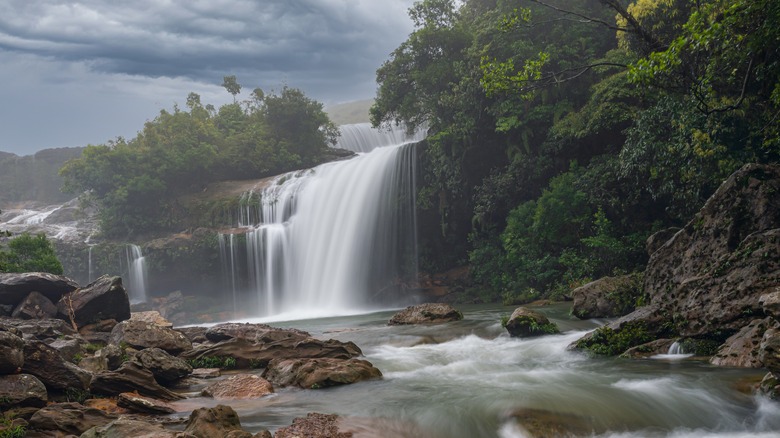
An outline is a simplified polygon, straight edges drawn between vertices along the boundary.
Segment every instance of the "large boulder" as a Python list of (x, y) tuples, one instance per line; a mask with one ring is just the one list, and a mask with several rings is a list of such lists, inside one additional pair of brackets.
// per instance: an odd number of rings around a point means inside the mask
[(442, 303), (426, 303), (421, 305), (410, 306), (397, 313), (388, 321), (388, 325), (428, 324), (435, 324), (462, 320), (463, 316), (461, 312), (455, 309), (448, 304)]
[(242, 399), (259, 398), (274, 392), (272, 384), (267, 380), (259, 376), (252, 374), (238, 374), (213, 383), (204, 388), (202, 392), (204, 396), (212, 397), (219, 400)]
[(118, 345), (125, 344), (137, 349), (154, 348), (159, 348), (175, 355), (183, 352), (192, 349), (192, 344), (186, 336), (178, 331), (149, 322), (137, 320), (122, 321), (114, 327), (109, 338), (109, 343), (113, 345)]
[(73, 388), (80, 390), (87, 390), (92, 374), (82, 369), (70, 362), (66, 361), (56, 349), (40, 341), (33, 340), (25, 342), (24, 350), (25, 358), (24, 365), (22, 369), (24, 373), (31, 374), (39, 378), (48, 388), (62, 390)]
[(116, 419), (116, 416), (107, 414), (100, 410), (86, 407), (77, 403), (55, 403), (47, 406), (39, 410), (30, 418), (29, 423), (31, 429), (41, 432), (46, 431), (53, 433), (58, 432), (73, 435), (80, 435), (93, 427), (105, 425)]
[(49, 342), (46, 342), (49, 346), (57, 350), (65, 360), (72, 362), (78, 358), (82, 357), (84, 353), (84, 346), (85, 342), (79, 337), (65, 336)]
[(642, 296), (642, 274), (631, 274), (617, 277), (604, 277), (574, 289), (571, 294), (573, 299), (572, 308), (572, 314), (581, 319), (618, 317), (623, 316), (635, 310), (637, 303)]
[(17, 374), (13, 375), (0, 375), (0, 394), (3, 394), (0, 398), (0, 410), (5, 411), (8, 407), (25, 406), (42, 407), (46, 405), (48, 398), (46, 388), (42, 382), (34, 376), (27, 374)]
[(52, 302), (57, 302), (62, 296), (75, 290), (78, 288), (78, 284), (69, 278), (62, 276), (47, 273), (35, 272), (30, 273), (0, 273), (0, 304), (16, 306), (26, 297), (31, 293), (35, 291), (43, 295)]
[(154, 399), (149, 397), (142, 396), (136, 393), (120, 393), (117, 399), (117, 406), (123, 408), (136, 412), (155, 415), (169, 415), (177, 411), (169, 404), (163, 401)]
[(762, 368), (763, 364), (759, 357), (759, 347), (766, 331), (779, 325), (773, 318), (769, 318), (756, 319), (726, 340), (720, 347), (715, 355), (710, 359), (710, 363), (720, 366), (731, 367), (756, 368)]
[(22, 319), (41, 319), (54, 318), (57, 313), (57, 309), (53, 302), (45, 296), (37, 291), (33, 291), (19, 303), (13, 311), (10, 317)]
[[(660, 337), (685, 337), (723, 341), (765, 314), (759, 299), (764, 295), (774, 292), (780, 282), (780, 206), (777, 202), (777, 194), (780, 190), (780, 166), (751, 164), (743, 167), (728, 178), (708, 200), (704, 206), (684, 228), (676, 233), (651, 255), (644, 275), (644, 290), (650, 301), (646, 309), (641, 307), (625, 317), (622, 324), (631, 329), (642, 328), (646, 336), (633, 336), (617, 331), (613, 333), (599, 332), (596, 340), (589, 334), (589, 341), (581, 344), (600, 349), (615, 340), (631, 338), (640, 343)], [(632, 341), (621, 344), (627, 348), (637, 345)], [(623, 353), (617, 348), (608, 348), (609, 352)]]
[(27, 320), (17, 319), (0, 319), (0, 330), (7, 330), (5, 331), (17, 330), (22, 333), (23, 339), (52, 340), (67, 336), (77, 335), (77, 333), (71, 325), (60, 319)]
[(262, 375), (275, 384), (281, 386), (297, 386), (308, 389), (314, 389), (354, 383), (359, 381), (381, 377), (382, 373), (369, 362), (365, 360), (355, 359), (296, 359), (272, 360)]
[(775, 375), (780, 376), (780, 329), (776, 328), (773, 328), (766, 331), (763, 335), (759, 349), (759, 359), (763, 365), (766, 368)]
[(168, 384), (187, 376), (192, 373), (193, 368), (182, 359), (171, 355), (162, 349), (153, 347), (142, 350), (135, 355), (136, 360), (145, 368), (151, 371), (158, 382), (164, 385)]
[(139, 364), (132, 361), (124, 362), (116, 371), (105, 371), (97, 373), (94, 375), (90, 384), (90, 392), (97, 394), (115, 396), (125, 392), (136, 392), (143, 395), (157, 399), (168, 401), (184, 399), (184, 397), (165, 388), (157, 383), (152, 372), (144, 368)]
[(12, 374), (18, 372), (24, 364), (24, 342), (21, 338), (10, 332), (4, 331), (0, 331), (0, 375), (7, 374)]
[(538, 336), (548, 334), (558, 333), (559, 331), (556, 325), (548, 320), (546, 316), (540, 313), (523, 307), (515, 309), (506, 324), (505, 328), (512, 337), (527, 337)]
[(80, 327), (103, 320), (112, 319), (118, 321), (123, 321), (130, 318), (130, 306), (128, 296), (120, 277), (102, 276), (84, 288), (72, 292), (64, 296), (57, 302), (58, 316), (65, 320), (72, 321)]
[(236, 412), (230, 406), (218, 405), (213, 408), (202, 408), (194, 410), (190, 416), (186, 427), (185, 432), (199, 438), (225, 437), (238, 438), (251, 438), (252, 434), (242, 430), (240, 420)]
[(188, 359), (199, 359), (209, 357), (234, 358), (238, 367), (264, 367), (273, 359), (306, 358), (326, 358), (324, 357), (347, 359), (362, 355), (362, 351), (353, 342), (343, 342), (331, 339), (324, 341), (313, 338), (305, 338), (291, 337), (282, 339), (256, 342), (241, 338), (233, 338), (210, 345), (204, 344), (183, 353), (179, 356)]

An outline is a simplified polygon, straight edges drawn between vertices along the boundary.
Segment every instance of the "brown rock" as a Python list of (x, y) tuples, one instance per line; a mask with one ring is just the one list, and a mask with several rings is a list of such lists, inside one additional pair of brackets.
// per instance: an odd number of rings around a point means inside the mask
[(622, 317), (635, 309), (637, 301), (642, 295), (642, 274), (632, 274), (616, 277), (604, 277), (574, 289), (571, 294), (573, 299), (572, 314), (580, 319)]
[(353, 359), (296, 359), (272, 360), (262, 375), (275, 384), (281, 386), (297, 386), (308, 389), (315, 389), (358, 382), (359, 381), (381, 377), (382, 373), (369, 362), (365, 360)]
[(86, 407), (78, 403), (55, 403), (47, 406), (36, 412), (31, 418), (29, 422), (31, 428), (38, 431), (59, 431), (74, 435), (79, 435), (93, 427), (105, 425), (118, 418), (97, 409)]
[(664, 354), (668, 354), (670, 346), (676, 341), (673, 339), (660, 339), (630, 348), (623, 353), (621, 357), (636, 359), (645, 359), (655, 355)]
[(51, 347), (57, 350), (65, 360), (71, 362), (79, 355), (83, 355), (84, 351), (82, 346), (83, 340), (72, 336), (66, 336), (47, 343)]
[(187, 376), (192, 373), (192, 367), (182, 359), (172, 356), (163, 350), (158, 348), (148, 348), (138, 352), (135, 356), (136, 360), (145, 368), (151, 371), (158, 382), (164, 385), (170, 383)]
[(58, 351), (42, 342), (33, 340), (34, 341), (26, 341), (24, 349), (25, 361), (22, 371), (37, 377), (49, 388), (64, 390), (68, 388), (75, 388), (81, 390), (86, 390), (89, 386), (89, 384), (92, 374), (82, 369), (70, 362), (66, 361)]
[(549, 321), (546, 316), (540, 313), (523, 307), (518, 307), (511, 315), (506, 325), (506, 329), (512, 337), (524, 337), (537, 336), (559, 332), (557, 326)]
[(764, 332), (759, 349), (759, 356), (758, 358), (763, 365), (766, 368), (776, 375), (780, 375), (780, 329), (777, 328), (777, 323), (774, 328), (769, 329)]
[(68, 335), (76, 335), (77, 333), (71, 325), (60, 319), (27, 320), (15, 319), (0, 319), (0, 329), (8, 331), (15, 330), (20, 331), (25, 339), (52, 340)]
[(591, 436), (594, 432), (594, 424), (587, 418), (568, 413), (561, 413), (552, 411), (536, 409), (525, 408), (514, 411), (511, 416), (522, 429), (523, 436), (528, 436), (542, 438)]
[(192, 435), (184, 434), (180, 432), (173, 431), (166, 429), (161, 425), (150, 422), (120, 418), (105, 425), (92, 428), (82, 434), (79, 438), (123, 438), (127, 437), (164, 438), (192, 438)]
[(169, 404), (165, 402), (148, 397), (142, 396), (136, 393), (120, 393), (117, 399), (117, 406), (136, 412), (157, 415), (169, 415), (177, 411)]
[(302, 437), (311, 438), (350, 438), (354, 435), (350, 432), (341, 432), (339, 429), (339, 416), (334, 414), (330, 415), (315, 413), (309, 413), (306, 418), (295, 418), (291, 426), (281, 428), (276, 431), (273, 438), (298, 438)]
[(173, 324), (162, 316), (159, 311), (143, 311), (141, 312), (132, 312), (130, 319), (132, 321), (142, 321), (152, 323), (162, 327), (172, 328)]
[(274, 392), (272, 384), (267, 380), (257, 375), (251, 374), (238, 374), (213, 383), (203, 389), (202, 394), (220, 400), (259, 398)]
[(152, 372), (144, 368), (140, 364), (130, 361), (124, 363), (115, 371), (105, 371), (97, 373), (94, 375), (90, 384), (90, 391), (97, 394), (113, 396), (126, 392), (136, 392), (140, 394), (154, 398), (168, 401), (184, 399), (184, 397), (165, 388), (159, 385), (155, 380)]
[(463, 314), (448, 304), (440, 303), (426, 303), (414, 306), (410, 306), (403, 310), (397, 313), (388, 321), (388, 325), (426, 324), (435, 324), (463, 320)]
[(106, 319), (108, 320), (103, 320), (93, 323), (85, 325), (79, 328), (78, 332), (87, 342), (92, 343), (105, 345), (109, 342), (110, 334), (113, 328), (117, 325), (117, 321), (113, 319)]
[(24, 341), (19, 337), (7, 331), (0, 331), (0, 375), (7, 374), (11, 374), (19, 372), (24, 363)]
[(765, 375), (759, 386), (760, 392), (766, 396), (774, 400), (780, 400), (780, 380), (774, 373), (770, 372)]
[(78, 284), (74, 281), (66, 277), (47, 273), (34, 272), (30, 273), (0, 273), (0, 304), (17, 306), (26, 296), (35, 291), (43, 295), (52, 302), (57, 302), (63, 295), (72, 291), (78, 288)]
[(242, 430), (239, 418), (237, 414), (231, 407), (223, 405), (218, 405), (213, 408), (202, 408), (194, 410), (191, 414), (185, 430), (185, 432), (199, 438), (226, 437), (230, 434), (231, 438), (251, 438), (252, 434)]
[(121, 277), (102, 276), (86, 287), (72, 292), (63, 297), (57, 302), (58, 316), (65, 320), (70, 321), (72, 316), (76, 324), (80, 327), (103, 320), (110, 320), (123, 321), (130, 318), (130, 307), (127, 293), (122, 284)]
[(237, 338), (249, 340), (255, 342), (272, 342), (284, 340), (304, 340), (311, 337), (309, 333), (301, 330), (276, 328), (265, 324), (235, 323), (224, 323), (213, 326), (205, 331), (205, 338), (212, 342), (218, 342), (230, 339)]
[(780, 321), (780, 286), (775, 291), (761, 296), (759, 302), (765, 314), (774, 318)]
[(42, 407), (46, 405), (48, 398), (46, 388), (43, 383), (34, 376), (26, 374), (16, 374), (14, 375), (6, 375), (0, 376), (0, 393), (2, 396), (0, 399), (0, 407), (3, 411), (10, 407), (23, 406)]
[(20, 302), (12, 312), (11, 317), (22, 319), (41, 319), (54, 318), (57, 313), (57, 309), (53, 302), (45, 296), (37, 291), (32, 291), (26, 298)]
[(110, 344), (119, 345), (123, 343), (136, 349), (153, 348), (158, 348), (167, 351), (168, 353), (176, 355), (182, 352), (192, 349), (192, 344), (182, 333), (175, 330), (144, 321), (138, 321), (131, 320), (121, 322), (114, 327), (111, 333), (109, 340)]
[(759, 368), (763, 366), (759, 356), (761, 341), (765, 332), (769, 329), (778, 325), (772, 318), (759, 319), (755, 320), (727, 339), (725, 343), (719, 348), (717, 353), (711, 358), (710, 363), (714, 365), (730, 367)]
[(194, 368), (191, 374), (191, 377), (199, 378), (204, 379), (216, 378), (221, 376), (221, 372), (219, 368)]

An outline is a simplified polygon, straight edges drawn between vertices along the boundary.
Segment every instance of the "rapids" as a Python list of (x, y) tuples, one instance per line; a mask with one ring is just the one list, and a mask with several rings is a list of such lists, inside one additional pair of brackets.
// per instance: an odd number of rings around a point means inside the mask
[[(416, 436), (436, 438), (487, 437), (513, 438), (529, 436), (512, 416), (530, 413), (537, 421), (560, 425), (585, 436), (612, 437), (775, 437), (780, 433), (780, 404), (740, 390), (762, 378), (763, 371), (719, 368), (700, 361), (631, 360), (594, 358), (566, 349), (569, 344), (597, 325), (591, 321), (576, 321), (569, 318), (567, 305), (541, 308), (565, 333), (527, 339), (510, 338), (498, 321), (513, 309), (496, 306), (464, 306), (465, 320), (436, 326), (386, 326), (392, 312), (274, 323), (307, 330), (317, 337), (353, 341), (361, 347), (366, 357), (385, 374), (382, 379), (320, 390), (278, 389), (276, 394), (260, 399), (230, 402), (249, 431), (265, 428), (273, 431), (310, 412), (332, 413), (365, 418), (381, 418), (400, 429), (416, 424)], [(219, 404), (215, 400), (197, 398), (179, 402), (183, 407)]]

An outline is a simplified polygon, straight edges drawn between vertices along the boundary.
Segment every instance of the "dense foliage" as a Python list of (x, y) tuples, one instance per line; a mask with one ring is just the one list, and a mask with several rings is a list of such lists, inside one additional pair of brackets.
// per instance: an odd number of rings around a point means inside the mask
[(33, 236), (27, 233), (22, 234), (9, 240), (5, 249), (0, 246), (0, 272), (8, 273), (39, 272), (45, 272), (60, 275), (63, 273), (63, 267), (56, 255), (53, 247), (51, 243), (44, 234)]
[(570, 287), (597, 276), (640, 270), (646, 261), (644, 240), (657, 229), (685, 223), (727, 175), (746, 162), (776, 162), (780, 156), (780, 2), (772, 0), (712, 0), (698, 3), (688, 0), (585, 0), (577, 3), (560, 0), (422, 0), (409, 10), (416, 29), (377, 72), (379, 88), (371, 114), (374, 125), (402, 122), (412, 128), (426, 126), (430, 132), (422, 158), (423, 185), (419, 195), (424, 241), (421, 256), (423, 267), (432, 271), (470, 262), (474, 280), (495, 299), (521, 301), (568, 291)]
[(235, 100), (241, 89), (234, 76), (227, 76), (223, 85), (234, 97), (234, 102), (218, 108), (201, 103), (199, 95), (191, 92), (186, 101), (187, 111), (174, 106), (173, 113), (164, 110), (130, 141), (120, 138), (103, 145), (88, 145), (80, 158), (67, 162), (60, 172), (64, 179), (64, 189), (74, 193), (84, 193), (84, 200), (98, 205), (102, 231), (107, 236), (120, 237), (153, 231), (168, 230), (175, 225), (179, 195), (204, 190), (209, 182), (222, 180), (258, 178), (316, 164), (329, 144), (334, 144), (339, 132), (324, 112), (321, 104), (308, 98), (298, 89), (284, 87), (280, 93), (266, 95), (258, 88), (253, 91), (249, 100), (239, 102)]

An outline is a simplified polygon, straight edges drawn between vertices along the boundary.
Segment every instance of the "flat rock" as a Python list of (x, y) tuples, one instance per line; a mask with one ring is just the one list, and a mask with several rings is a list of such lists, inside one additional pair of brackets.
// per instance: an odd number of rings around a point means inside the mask
[(33, 272), (31, 273), (0, 273), (0, 304), (17, 306), (26, 296), (35, 291), (45, 296), (52, 302), (57, 302), (63, 295), (78, 289), (78, 284), (71, 279), (66, 277), (47, 273)]
[(117, 400), (117, 406), (136, 412), (157, 415), (169, 415), (177, 411), (169, 404), (163, 401), (154, 399), (149, 397), (142, 396), (136, 393), (119, 393)]
[(206, 379), (221, 377), (221, 370), (218, 368), (196, 368), (192, 370), (191, 377)]
[(6, 331), (0, 331), (0, 375), (7, 374), (12, 374), (18, 372), (24, 364), (24, 341), (18, 336)]
[(63, 319), (70, 321), (71, 316), (79, 328), (99, 321), (112, 319), (118, 321), (123, 321), (130, 318), (130, 308), (128, 296), (120, 277), (102, 276), (84, 288), (76, 290), (64, 296), (57, 302), (58, 316)]
[(272, 360), (262, 375), (275, 384), (281, 386), (297, 386), (308, 389), (316, 389), (339, 385), (350, 384), (360, 381), (382, 377), (382, 373), (368, 361), (357, 359), (336, 359), (325, 358), (321, 359), (296, 359)]
[(167, 401), (178, 400), (185, 398), (184, 397), (165, 388), (157, 383), (152, 372), (144, 368), (139, 364), (132, 361), (124, 362), (116, 371), (105, 371), (97, 373), (94, 375), (90, 384), (90, 391), (97, 394), (116, 396), (125, 392), (135, 392), (150, 397)]
[(13, 329), (21, 332), (24, 339), (52, 340), (66, 336), (72, 336), (78, 334), (71, 325), (63, 320), (59, 319), (27, 320), (8, 318), (2, 318), (0, 321), (0, 329), (10, 331)]
[(455, 309), (448, 304), (442, 303), (426, 303), (421, 305), (410, 306), (397, 313), (388, 321), (388, 325), (428, 324), (435, 324), (462, 320), (463, 316), (461, 312)]
[(162, 425), (144, 421), (121, 418), (102, 426), (96, 426), (83, 433), (79, 438), (120, 438), (129, 437), (160, 438), (192, 438), (192, 435), (166, 429)]
[(41, 407), (46, 405), (48, 398), (46, 388), (42, 382), (34, 376), (27, 374), (16, 374), (12, 375), (0, 375), (0, 394), (3, 394), (0, 398), (0, 407), (4, 411), (10, 407), (24, 406)]
[(53, 403), (39, 410), (30, 418), (29, 423), (31, 428), (37, 431), (41, 431), (62, 432), (73, 435), (80, 435), (93, 427), (105, 425), (118, 418), (97, 409), (86, 407), (78, 403)]
[(176, 355), (188, 350), (192, 350), (192, 344), (184, 334), (170, 328), (160, 326), (149, 322), (136, 320), (122, 321), (112, 329), (109, 341), (111, 345), (120, 345), (123, 343), (136, 349), (157, 348), (164, 350), (171, 354)]
[(272, 384), (266, 379), (254, 374), (238, 374), (213, 383), (203, 389), (202, 394), (220, 400), (259, 398), (274, 392)]
[(273, 342), (283, 340), (299, 339), (302, 340), (312, 337), (309, 333), (304, 331), (292, 328), (278, 328), (263, 324), (241, 323), (222, 323), (207, 329), (204, 334), (205, 338), (212, 342), (218, 342), (230, 339), (237, 338), (249, 340), (255, 342)]
[(33, 291), (26, 296), (16, 307), (11, 314), (11, 317), (22, 319), (41, 319), (54, 318), (57, 313), (57, 309), (53, 302), (45, 296), (37, 291)]

